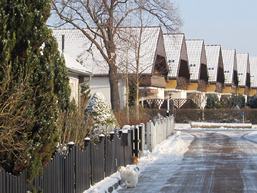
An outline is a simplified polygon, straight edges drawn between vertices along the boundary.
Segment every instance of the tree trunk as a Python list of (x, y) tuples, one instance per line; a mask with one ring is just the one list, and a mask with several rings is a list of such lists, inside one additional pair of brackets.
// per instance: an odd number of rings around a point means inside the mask
[(135, 109), (136, 113), (135, 111), (136, 117), (137, 122), (139, 119), (139, 76), (137, 73), (136, 84), (136, 98), (135, 103), (136, 101), (135, 106), (136, 104), (136, 111)]
[(120, 110), (120, 103), (119, 90), (118, 81), (117, 66), (114, 64), (109, 63), (110, 68), (109, 73), (110, 90), (111, 92), (111, 102), (112, 108), (115, 112), (119, 112)]

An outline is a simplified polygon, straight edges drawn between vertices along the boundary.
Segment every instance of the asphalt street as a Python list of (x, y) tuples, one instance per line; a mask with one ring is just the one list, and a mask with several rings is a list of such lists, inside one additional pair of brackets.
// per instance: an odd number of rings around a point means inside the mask
[(181, 131), (182, 138), (187, 140), (186, 136), (193, 136), (194, 140), (192, 141), (182, 159), (177, 161), (167, 161), (170, 159), (164, 159), (164, 161), (157, 161), (146, 167), (144, 171), (142, 171), (139, 177), (137, 188), (126, 188), (116, 191), (121, 192), (145, 192), (143, 193), (162, 192), (186, 193), (201, 192), (205, 193), (216, 192), (222, 193), (225, 192), (248, 192), (250, 193), (257, 192), (257, 144), (244, 138), (245, 135), (251, 132), (250, 130), (226, 130), (222, 131), (208, 130), (204, 130), (200, 131)]

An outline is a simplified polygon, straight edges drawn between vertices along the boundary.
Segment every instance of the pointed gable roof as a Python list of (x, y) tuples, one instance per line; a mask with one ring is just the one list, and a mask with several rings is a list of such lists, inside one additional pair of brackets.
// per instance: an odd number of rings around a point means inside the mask
[(248, 53), (247, 53), (237, 53), (237, 67), (238, 71), (239, 85), (241, 87), (249, 86), (247, 82), (247, 77), (248, 79), (247, 74), (251, 75), (250, 74), (250, 70), (249, 55)]
[(187, 51), (189, 64), (191, 76), (190, 77), (191, 80), (198, 80), (200, 76), (200, 72), (201, 64), (203, 64), (207, 65), (206, 56), (204, 45), (204, 40), (200, 39), (187, 39), (186, 42)]
[[(225, 84), (232, 84), (234, 80), (233, 79), (233, 75), (234, 71), (237, 72), (237, 65), (236, 50), (234, 49), (225, 49), (227, 50), (222, 50), (223, 65), (224, 69), (225, 80)], [(234, 75), (237, 76), (237, 73)]]
[(176, 77), (179, 75), (179, 71), (181, 62), (181, 60), (187, 61), (188, 62), (187, 52), (185, 40), (185, 35), (181, 33), (176, 33), (178, 34), (164, 34), (164, 42), (167, 60), (168, 61), (169, 69), (168, 77)]
[[(134, 74), (136, 67), (136, 60), (139, 46), (140, 46), (139, 63), (139, 72), (143, 74), (152, 74), (154, 70), (157, 58), (157, 55), (164, 57), (164, 59), (166, 64), (166, 55), (164, 45), (163, 35), (162, 31), (160, 27), (153, 27), (135, 28), (119, 28), (119, 35), (122, 39), (117, 39), (116, 52), (117, 50), (117, 63), (121, 68), (120, 64), (128, 62), (130, 65), (130, 72)], [(141, 40), (140, 39), (140, 33), (142, 33)], [(165, 67), (168, 71), (167, 63)], [(122, 69), (121, 72), (125, 72)]]
[(251, 88), (257, 88), (257, 57), (249, 57), (250, 66), (251, 78)]
[[(109, 71), (109, 67), (107, 63), (94, 44), (93, 44), (84, 36), (80, 30), (76, 29), (54, 29), (53, 33), (56, 38), (58, 43), (59, 49), (61, 49), (62, 43), (62, 35), (66, 36), (65, 37), (65, 46), (64, 50), (72, 57), (79, 60), (83, 62), (83, 64), (87, 69), (91, 70), (94, 75), (108, 75)], [(162, 36), (162, 32), (160, 27), (147, 27), (142, 29), (142, 35), (140, 53), (140, 73), (149, 74), (153, 72), (155, 61), (158, 53), (159, 54), (165, 57), (164, 46), (159, 45), (161, 44), (160, 37)], [(130, 65), (130, 72), (132, 72), (136, 65), (136, 47), (135, 42), (130, 42), (132, 46), (128, 49), (125, 44), (130, 37), (128, 35), (132, 35), (133, 41), (138, 41), (140, 36), (140, 28), (121, 28), (119, 36), (118, 35), (115, 37), (116, 45), (116, 56), (117, 54), (116, 62), (120, 72), (124, 72), (124, 67), (125, 59)], [(100, 39), (96, 39), (106, 54), (104, 46)], [(127, 58), (126, 55), (126, 51), (127, 53)]]
[[(218, 81), (218, 77), (219, 69), (222, 69), (223, 71), (223, 63), (222, 59), (221, 46), (219, 45), (205, 45), (205, 49), (206, 53), (207, 63), (209, 75), (209, 81), (212, 82), (216, 82)], [(224, 80), (224, 74), (222, 71), (223, 75), (222, 74)]]

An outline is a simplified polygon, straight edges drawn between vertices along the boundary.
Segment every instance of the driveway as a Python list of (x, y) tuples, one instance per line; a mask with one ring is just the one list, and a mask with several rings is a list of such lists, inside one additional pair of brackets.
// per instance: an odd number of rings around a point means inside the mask
[(257, 192), (257, 144), (244, 138), (245, 134), (252, 132), (248, 130), (227, 130), (223, 131), (219, 130), (202, 130), (200, 131), (182, 131), (180, 135), (187, 136), (193, 136), (194, 138), (181, 160), (168, 162), (169, 159), (164, 159), (161, 161), (157, 161), (149, 165), (140, 174), (137, 187), (132, 189), (125, 189), (117, 190), (117, 192), (179, 192), (183, 193), (204, 192), (202, 193), (211, 192)]

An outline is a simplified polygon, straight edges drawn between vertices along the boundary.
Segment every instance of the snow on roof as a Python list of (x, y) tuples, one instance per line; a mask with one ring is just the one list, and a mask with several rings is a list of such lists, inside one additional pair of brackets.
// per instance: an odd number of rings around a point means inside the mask
[(225, 84), (232, 84), (233, 80), (233, 74), (234, 70), (237, 71), (237, 65), (236, 54), (236, 50), (234, 49), (228, 49), (226, 50), (222, 50), (222, 54), (224, 70), (225, 82)]
[[(59, 49), (61, 49), (62, 45), (62, 35), (66, 36), (64, 41), (65, 49), (64, 47), (65, 52), (75, 59), (77, 59), (82, 62), (85, 67), (91, 71), (95, 75), (107, 75), (109, 72), (109, 68), (108, 64), (94, 44), (92, 44), (80, 30), (76, 29), (70, 29), (63, 28), (59, 29), (53, 29), (53, 33), (56, 38), (58, 43)], [(119, 33), (119, 37), (117, 36), (115, 37), (116, 45), (116, 56), (117, 54), (116, 64), (120, 67), (119, 70), (124, 73), (124, 63), (129, 63), (130, 67), (130, 72), (135, 72), (136, 60), (136, 53), (138, 45), (140, 34), (140, 28), (120, 28)], [(159, 38), (161, 31), (161, 27), (148, 27), (142, 29), (142, 37), (141, 42), (140, 57), (139, 61), (140, 65), (140, 72), (147, 73), (152, 73), (154, 61), (156, 56), (156, 51)], [(104, 50), (104, 53), (106, 53), (103, 42), (98, 38), (96, 40)]]
[(246, 81), (247, 73), (250, 73), (249, 56), (249, 54), (247, 53), (237, 53), (237, 62), (238, 76), (239, 84), (237, 85), (242, 86), (244, 86), (242, 87), (246, 86)]
[(200, 40), (194, 39), (196, 40), (186, 40), (186, 44), (187, 50), (188, 59), (190, 70), (191, 76), (190, 74), (190, 79), (193, 80), (198, 80), (200, 69), (201, 64), (206, 64), (206, 58), (204, 46), (204, 40)]
[(257, 57), (249, 57), (250, 64), (251, 80), (251, 87), (253, 88), (257, 88)]
[[(62, 37), (64, 34), (64, 52), (69, 54), (70, 56), (76, 60), (78, 60), (90, 71), (94, 74), (101, 74), (105, 73), (106, 69), (108, 69), (108, 65), (107, 64), (103, 59), (99, 52), (94, 51), (94, 57), (91, 57), (87, 51), (86, 51), (90, 44), (89, 40), (86, 38), (80, 30), (72, 28), (61, 28), (57, 29), (53, 29), (53, 34), (57, 40), (58, 46), (61, 51), (62, 47)], [(94, 60), (95, 58), (97, 62), (98, 60), (97, 66), (94, 61)], [(83, 55), (84, 57), (85, 58), (81, 59), (80, 55)], [(95, 46), (93, 46), (92, 50), (96, 50)]]
[(167, 62), (169, 66), (169, 71), (168, 76), (171, 77), (177, 77), (180, 63), (181, 58), (182, 59), (186, 61), (188, 61), (187, 56), (183, 56), (182, 51), (183, 44), (185, 44), (185, 38), (184, 34), (164, 34), (164, 42), (167, 60)]
[(216, 82), (217, 80), (218, 69), (219, 67), (223, 68), (223, 63), (220, 63), (221, 51), (221, 46), (219, 45), (205, 45), (206, 56), (207, 60), (207, 64), (209, 75), (209, 81), (212, 82)]
[(63, 52), (64, 58), (65, 58), (65, 62), (66, 66), (69, 71), (74, 72), (80, 74), (88, 75), (92, 73), (88, 70), (73, 58), (68, 54), (65, 52)]
[[(157, 49), (159, 41), (160, 33), (162, 33), (160, 27), (146, 27), (142, 28), (119, 28), (119, 36), (122, 38), (116, 39), (117, 43), (116, 47), (117, 59), (117, 63), (121, 72), (124, 72), (125, 65), (123, 64), (129, 63), (129, 72), (131, 73), (136, 72), (136, 60), (138, 52), (138, 48), (140, 45), (139, 62), (139, 72), (145, 74), (150, 74), (153, 72), (155, 60), (156, 59)], [(165, 53), (158, 53), (165, 56)], [(140, 33), (142, 33), (141, 40), (140, 39)]]

